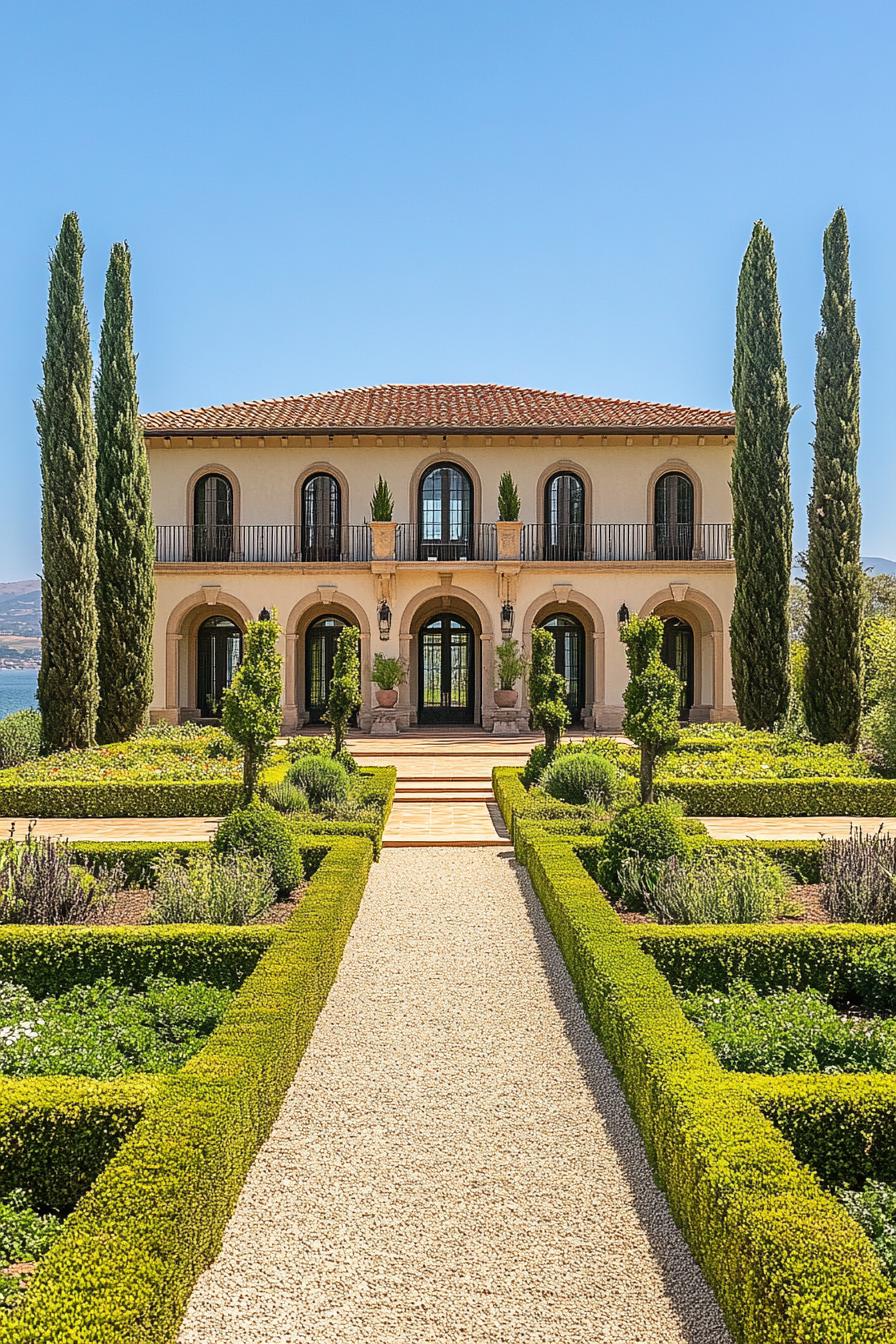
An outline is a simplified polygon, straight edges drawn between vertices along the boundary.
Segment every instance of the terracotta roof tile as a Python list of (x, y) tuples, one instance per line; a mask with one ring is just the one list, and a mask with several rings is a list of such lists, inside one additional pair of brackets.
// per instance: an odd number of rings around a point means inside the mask
[(659, 430), (688, 429), (700, 432), (733, 432), (734, 413), (669, 405), (627, 401), (490, 384), (388, 384), (292, 397), (187, 410), (151, 413), (142, 417), (148, 434), (220, 433), (277, 431), (284, 432), (419, 430)]

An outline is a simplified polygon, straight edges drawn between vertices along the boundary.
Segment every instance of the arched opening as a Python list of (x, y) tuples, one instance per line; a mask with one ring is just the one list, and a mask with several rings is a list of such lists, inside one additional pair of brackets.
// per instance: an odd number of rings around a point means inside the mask
[(667, 616), (663, 618), (663, 638), (661, 654), (663, 662), (677, 674), (682, 683), (680, 706), (681, 719), (687, 720), (694, 705), (694, 660), (695, 640), (693, 627), (679, 616)]
[(452, 464), (438, 463), (430, 467), (422, 476), (419, 489), (418, 526), (419, 555), (421, 559), (457, 560), (470, 557), (472, 553), (473, 488), (470, 478), (464, 470)]
[(564, 613), (550, 616), (540, 624), (552, 634), (555, 646), (555, 667), (566, 679), (566, 700), (573, 724), (581, 723), (585, 702), (585, 678), (586, 656), (585, 633), (582, 623), (574, 616)]
[(421, 628), (418, 637), (418, 722), (433, 724), (473, 723), (475, 702), (474, 681), (475, 673), (474, 634), (470, 625), (457, 615), (443, 613), (430, 618)]
[[(328, 615), (314, 620), (308, 627), (305, 638), (305, 706), (308, 723), (319, 723), (323, 721), (329, 695), (333, 672), (333, 664), (339, 634), (350, 622), (340, 616)], [(356, 713), (350, 722), (356, 723)]]
[(202, 622), (197, 633), (197, 707), (201, 718), (219, 718), (221, 713), (223, 692), (231, 683), (242, 656), (243, 634), (233, 620), (225, 616), (212, 616)]
[(585, 491), (583, 482), (577, 475), (569, 471), (560, 471), (551, 476), (545, 487), (544, 512), (545, 531), (544, 546), (544, 559), (549, 560), (578, 560), (583, 558), (585, 546)]
[(193, 561), (206, 562), (228, 560), (233, 554), (234, 527), (233, 487), (228, 477), (215, 473), (209, 473), (201, 477), (195, 484), (193, 494), (193, 524), (192, 555)]
[(309, 477), (302, 486), (301, 523), (302, 529), (302, 559), (312, 561), (339, 561), (341, 552), (341, 493), (338, 481), (331, 474), (319, 473)]
[(694, 547), (694, 486), (690, 478), (681, 472), (672, 471), (664, 474), (656, 482), (654, 490), (654, 547), (656, 558), (662, 560), (691, 560)]

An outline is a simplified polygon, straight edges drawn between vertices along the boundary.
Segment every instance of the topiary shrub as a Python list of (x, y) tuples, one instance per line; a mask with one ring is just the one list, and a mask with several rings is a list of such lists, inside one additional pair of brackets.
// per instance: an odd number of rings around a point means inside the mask
[(611, 761), (596, 752), (582, 752), (555, 756), (545, 770), (541, 781), (543, 789), (552, 797), (571, 804), (593, 803), (608, 808), (613, 799), (618, 779), (617, 770)]
[(612, 895), (621, 895), (621, 881), (624, 865), (634, 860), (638, 863), (642, 884), (653, 886), (662, 864), (673, 857), (682, 861), (686, 858), (687, 849), (680, 811), (672, 802), (637, 805), (620, 813), (614, 818), (605, 836), (600, 874), (602, 884)]
[(285, 814), (294, 814), (308, 811), (308, 800), (303, 790), (288, 779), (284, 779), (278, 783), (265, 786), (263, 792), (263, 800), (271, 805), (279, 812)]
[(343, 765), (336, 759), (317, 756), (308, 756), (297, 761), (289, 768), (288, 781), (303, 791), (312, 810), (318, 811), (324, 803), (343, 803), (348, 796), (348, 775)]
[(299, 885), (303, 877), (303, 863), (296, 832), (287, 820), (270, 805), (258, 801), (249, 806), (232, 812), (222, 820), (212, 841), (213, 850), (221, 854), (244, 853), (270, 861), (274, 881), (279, 894), (289, 894)]
[(28, 708), (12, 712), (0, 720), (0, 768), (6, 768), (20, 764), (27, 760), (35, 759), (40, 755), (41, 737), (41, 715), (37, 710)]

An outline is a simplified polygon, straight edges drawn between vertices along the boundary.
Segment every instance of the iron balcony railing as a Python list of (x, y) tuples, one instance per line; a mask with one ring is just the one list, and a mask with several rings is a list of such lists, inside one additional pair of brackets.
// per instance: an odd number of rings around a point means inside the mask
[(588, 525), (527, 524), (521, 529), (521, 560), (571, 563), (588, 561), (597, 562), (728, 560), (732, 558), (731, 524), (698, 524), (597, 523)]
[(418, 525), (401, 523), (396, 526), (395, 556), (398, 561), (419, 561), (423, 560), (460, 561), (466, 560), (493, 561), (497, 560), (497, 529), (495, 523), (484, 523), (470, 529), (467, 534), (453, 539), (427, 537)]
[(308, 525), (304, 526), (262, 524), (258, 525), (160, 525), (156, 527), (156, 563), (365, 563), (371, 560), (371, 533), (368, 525)]

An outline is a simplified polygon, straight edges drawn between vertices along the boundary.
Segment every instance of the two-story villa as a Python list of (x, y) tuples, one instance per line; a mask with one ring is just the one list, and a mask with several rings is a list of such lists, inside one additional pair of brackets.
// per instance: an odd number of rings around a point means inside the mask
[[(343, 623), (355, 623), (361, 633), (362, 729), (378, 721), (371, 671), (375, 651), (403, 658), (408, 674), (397, 707), (397, 725), (458, 724), (512, 730), (528, 721), (524, 689), (515, 715), (495, 708), (495, 645), (510, 634), (527, 649), (534, 624), (552, 630), (574, 722), (602, 729), (619, 728), (627, 670), (616, 627), (627, 611), (659, 614), (665, 625), (664, 657), (683, 677), (683, 713), (695, 720), (733, 719), (728, 633), (734, 585), (729, 478), (735, 426), (732, 413), (488, 385), (391, 385), (144, 416), (157, 528), (157, 600), (152, 717), (173, 722), (213, 715), (240, 656), (245, 623), (265, 608), (276, 608), (283, 628), (283, 718), (286, 731), (320, 719), (326, 700), (336, 634)], [(522, 499), (520, 523), (497, 523), (498, 478), (509, 469)], [(370, 524), (370, 499), (380, 473), (395, 495), (394, 523)]]

